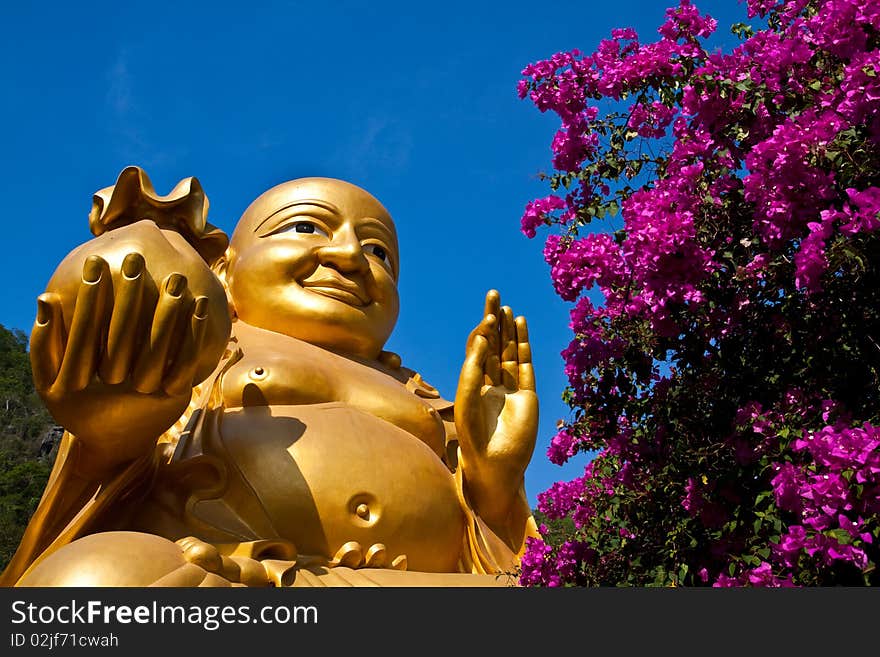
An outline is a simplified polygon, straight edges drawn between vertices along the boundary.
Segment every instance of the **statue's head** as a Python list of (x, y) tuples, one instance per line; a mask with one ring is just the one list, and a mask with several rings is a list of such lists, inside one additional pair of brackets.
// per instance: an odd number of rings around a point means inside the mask
[(397, 320), (399, 308), (397, 284), (399, 268), (398, 242), (394, 224), (388, 212), (378, 200), (361, 188), (343, 181), (329, 178), (304, 178), (283, 183), (267, 191), (254, 200), (241, 217), (232, 235), (223, 272), (230, 300), (238, 317), (250, 325), (288, 335), (331, 350), (372, 359), (378, 357)]

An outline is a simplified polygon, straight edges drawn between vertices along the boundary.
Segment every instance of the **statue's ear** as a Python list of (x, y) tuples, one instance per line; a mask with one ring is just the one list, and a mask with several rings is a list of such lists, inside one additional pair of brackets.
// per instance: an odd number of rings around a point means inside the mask
[(236, 317), (236, 313), (232, 297), (230, 291), (227, 279), (228, 267), (229, 261), (227, 252), (216, 259), (211, 266), (211, 270), (217, 277), (221, 283), (226, 293), (229, 309), (230, 317), (234, 319)]
[(226, 287), (226, 277), (228, 266), (228, 257), (226, 253), (215, 259), (211, 267), (212, 272), (219, 278), (222, 284)]

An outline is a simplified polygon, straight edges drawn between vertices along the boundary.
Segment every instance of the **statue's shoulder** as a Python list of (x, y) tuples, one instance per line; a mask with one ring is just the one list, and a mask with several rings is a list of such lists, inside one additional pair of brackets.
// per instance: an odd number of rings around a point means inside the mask
[(419, 372), (402, 364), (401, 358), (398, 354), (384, 350), (379, 356), (379, 363), (385, 367), (387, 372), (403, 384), (407, 390), (441, 413), (445, 411), (451, 411), (453, 402), (443, 398), (438, 389), (426, 381)]

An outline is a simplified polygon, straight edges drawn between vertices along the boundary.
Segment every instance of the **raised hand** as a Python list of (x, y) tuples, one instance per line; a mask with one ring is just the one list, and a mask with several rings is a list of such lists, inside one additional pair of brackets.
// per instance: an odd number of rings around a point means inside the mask
[(81, 440), (91, 466), (98, 469), (120, 463), (146, 453), (158, 436), (176, 421), (188, 405), (208, 315), (208, 297), (193, 298), (184, 275), (175, 272), (154, 283), (142, 255), (130, 252), (123, 260), (115, 284), (107, 261), (95, 254), (85, 259), (72, 317), (66, 323), (60, 294), (48, 292), (39, 297), (37, 316), (31, 335), (30, 356), (36, 389), (57, 421)]
[(455, 421), (460, 451), (459, 459), (471, 505), (490, 526), (502, 526), (517, 496), (535, 445), (538, 420), (538, 402), (527, 327), (525, 317), (515, 317), (510, 307), (501, 307), (499, 292), (492, 290), (487, 293), (483, 319), (469, 336), (455, 400)]

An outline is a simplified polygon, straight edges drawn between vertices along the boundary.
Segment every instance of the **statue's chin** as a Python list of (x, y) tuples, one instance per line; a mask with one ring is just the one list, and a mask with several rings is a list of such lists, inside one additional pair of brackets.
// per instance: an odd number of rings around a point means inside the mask
[[(261, 314), (256, 316), (244, 313), (238, 315), (238, 321), (255, 328), (290, 337), (339, 354), (369, 360), (376, 360), (381, 352), (388, 337), (384, 330), (379, 334), (361, 326), (353, 326), (349, 318), (341, 317), (337, 314), (318, 322), (311, 321), (308, 316), (281, 320), (280, 316), (268, 317)], [(363, 309), (350, 306), (329, 297), (323, 299), (350, 310), (363, 311)], [(362, 316), (357, 324), (369, 324)]]

